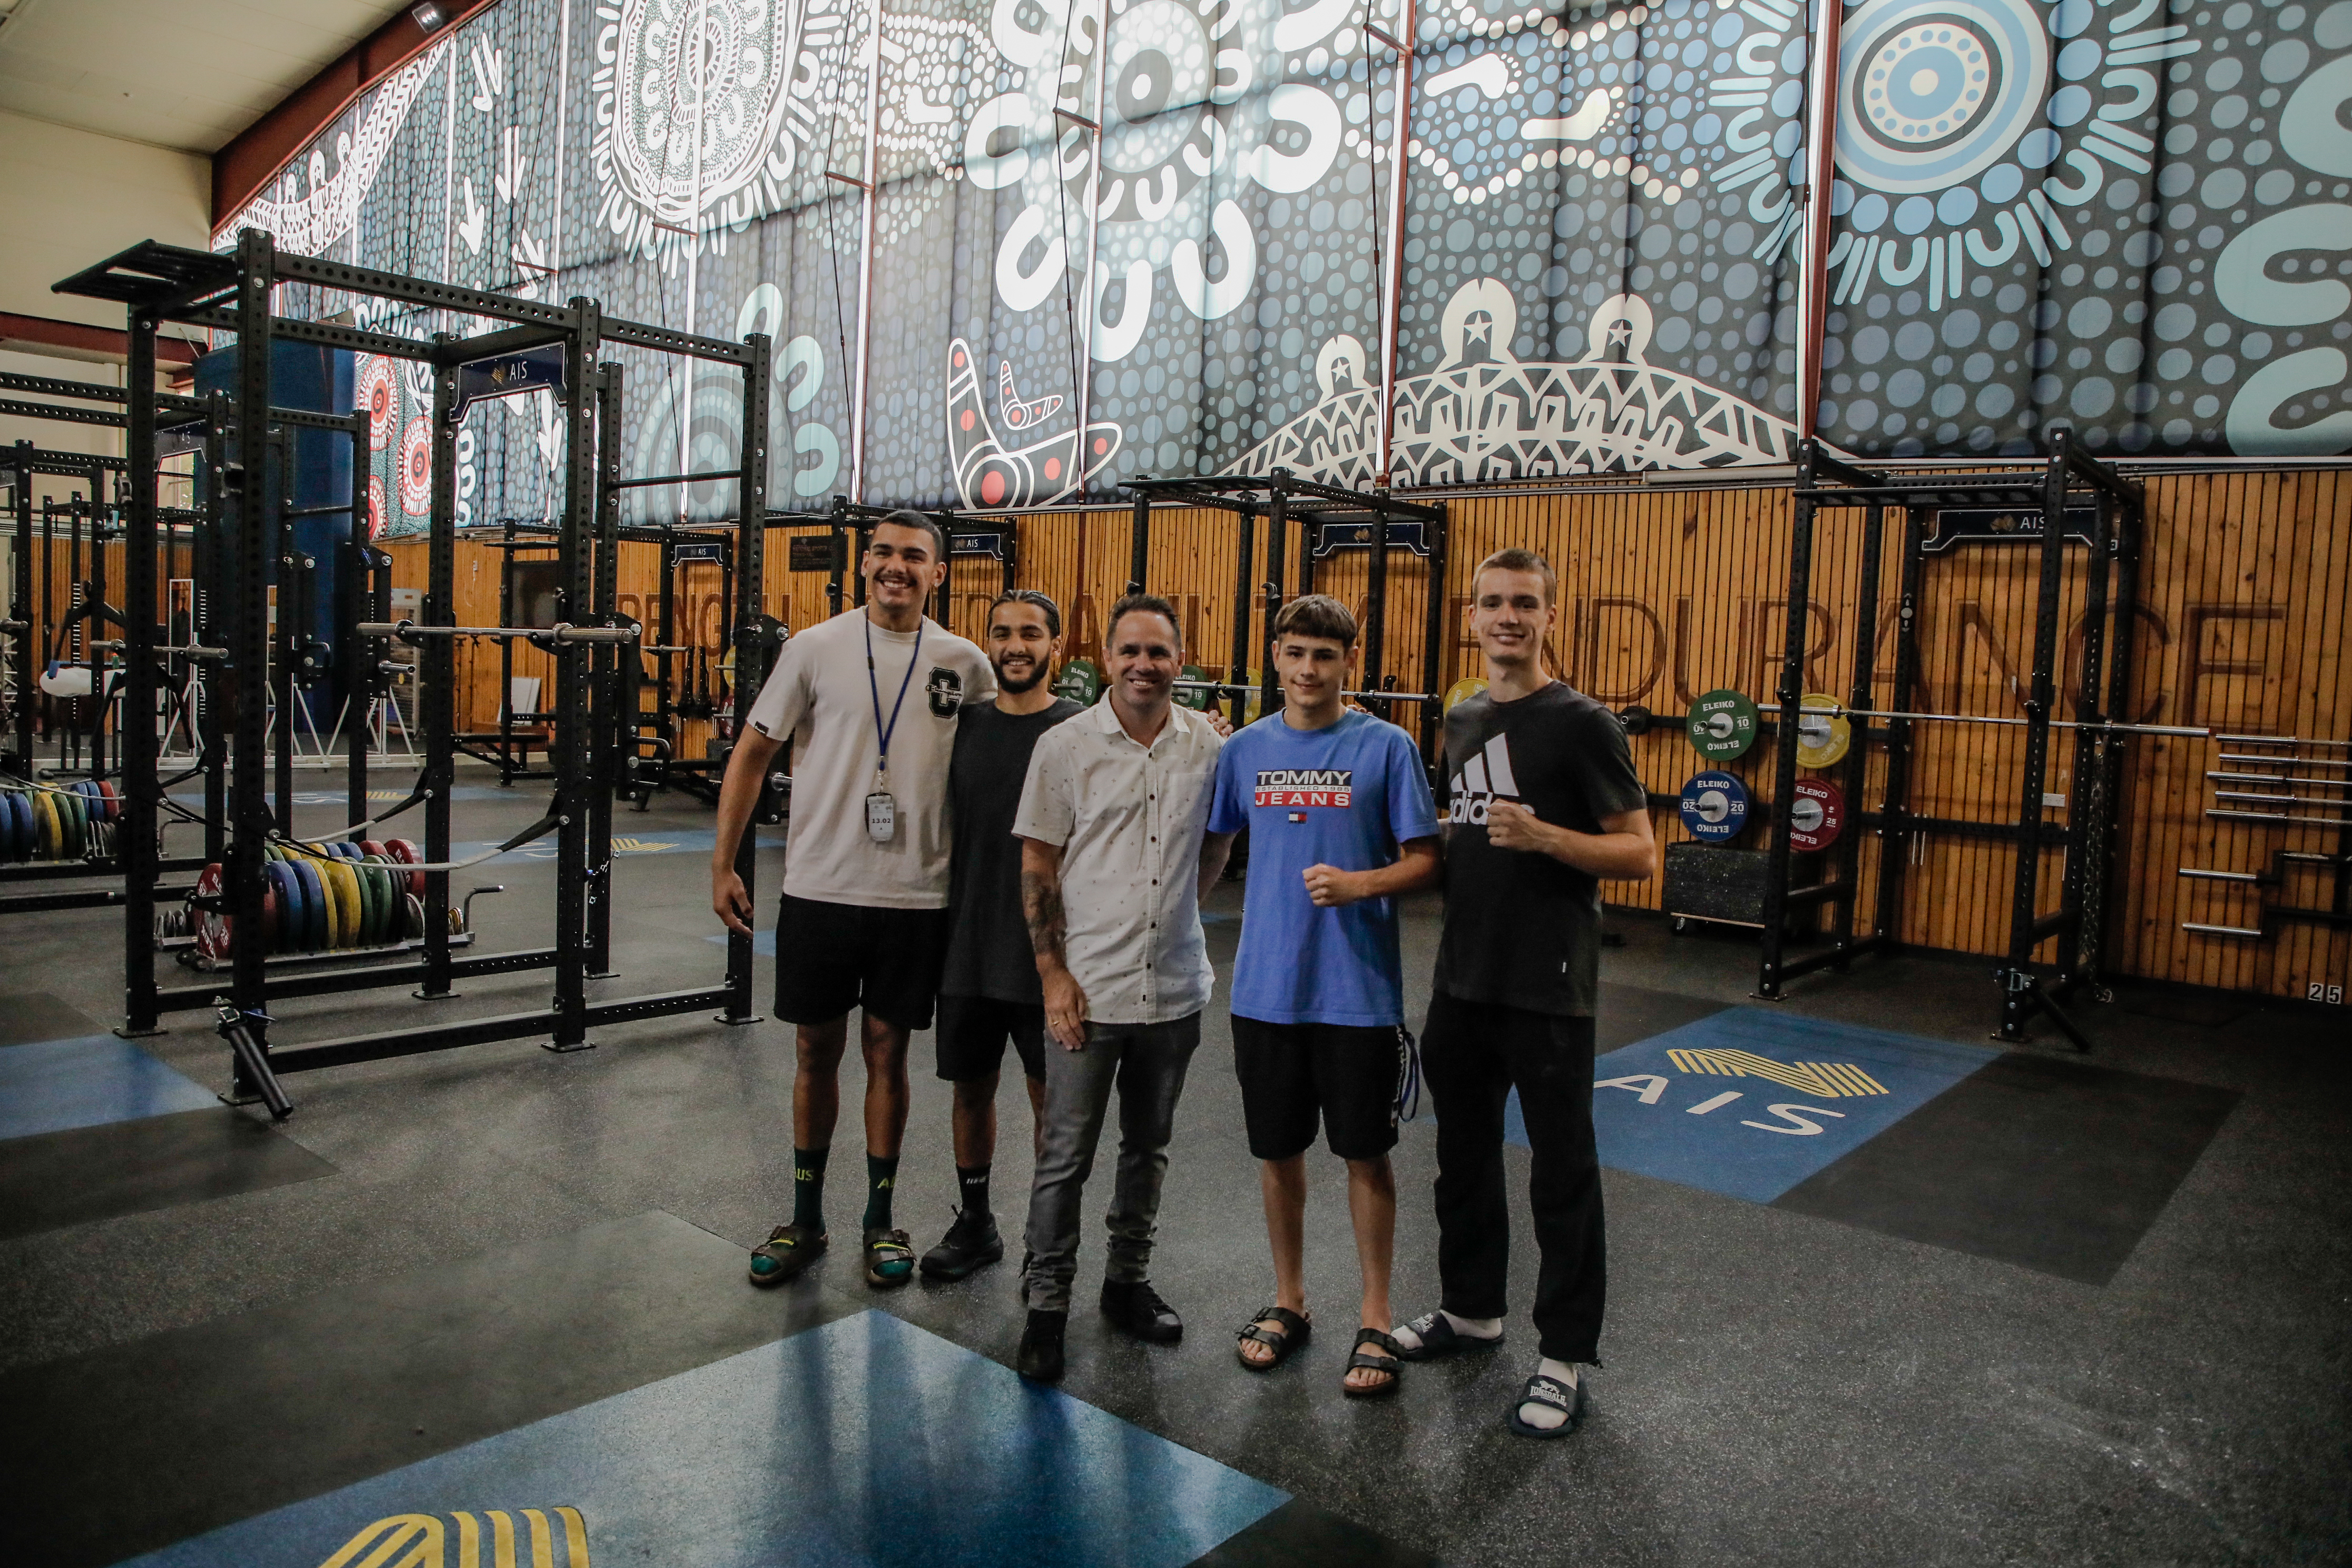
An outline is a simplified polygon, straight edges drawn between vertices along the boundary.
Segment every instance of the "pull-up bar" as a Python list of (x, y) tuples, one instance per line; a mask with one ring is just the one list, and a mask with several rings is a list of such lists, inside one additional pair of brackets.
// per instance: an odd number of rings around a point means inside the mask
[(544, 639), (554, 644), (624, 644), (637, 641), (640, 628), (633, 626), (611, 628), (578, 627), (563, 622), (546, 628), (515, 627), (452, 626), (422, 625), (404, 619), (395, 623), (361, 623), (353, 629), (362, 637), (395, 638), (414, 645), (427, 637), (463, 637), (530, 640)]

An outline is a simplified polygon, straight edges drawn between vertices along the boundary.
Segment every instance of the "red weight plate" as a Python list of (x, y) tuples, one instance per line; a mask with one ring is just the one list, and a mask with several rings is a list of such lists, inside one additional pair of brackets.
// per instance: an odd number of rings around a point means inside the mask
[(1806, 778), (1796, 781), (1790, 831), (1790, 846), (1802, 851), (1817, 851), (1832, 846), (1843, 833), (1844, 804), (1841, 791), (1832, 784), (1822, 779)]
[[(406, 865), (419, 864), (425, 860), (425, 856), (413, 842), (404, 839), (384, 840), (384, 850), (388, 857), (396, 862)], [(408, 892), (421, 899), (425, 889), (425, 873), (412, 871), (407, 876)]]

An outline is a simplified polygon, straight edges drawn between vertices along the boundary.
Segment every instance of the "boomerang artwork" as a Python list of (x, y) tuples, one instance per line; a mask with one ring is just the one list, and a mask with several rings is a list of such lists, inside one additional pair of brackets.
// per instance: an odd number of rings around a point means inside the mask
[[(948, 435), (959, 494), (967, 509), (992, 509), (1051, 504), (1072, 493), (1112, 459), (1120, 446), (1121, 429), (1114, 423), (1097, 423), (1045, 437), (1009, 451), (997, 435), (984, 405), (975, 357), (967, 342), (959, 337), (950, 343)], [(1000, 362), (1000, 409), (1009, 428), (1020, 431), (1056, 412), (1062, 404), (1057, 395), (1023, 403), (1016, 395), (1010, 363)]]

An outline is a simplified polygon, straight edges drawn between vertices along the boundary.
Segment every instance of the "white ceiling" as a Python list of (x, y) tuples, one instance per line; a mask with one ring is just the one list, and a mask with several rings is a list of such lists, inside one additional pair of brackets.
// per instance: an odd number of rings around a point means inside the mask
[(106, 135), (200, 154), (211, 154), (407, 5), (391, 0), (0, 0), (0, 109)]

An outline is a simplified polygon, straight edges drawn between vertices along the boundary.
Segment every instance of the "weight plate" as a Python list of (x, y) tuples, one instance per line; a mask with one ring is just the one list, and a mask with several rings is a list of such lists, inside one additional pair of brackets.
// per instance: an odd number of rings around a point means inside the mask
[[(199, 956), (215, 961), (228, 960), (232, 955), (233, 919), (221, 911), (200, 908), (191, 904), (190, 909), (190, 925), (195, 951)], [(205, 866), (195, 886), (195, 897), (199, 899), (218, 898), (223, 887), (222, 868), (217, 862)]]
[(1090, 660), (1081, 658), (1068, 661), (1055, 680), (1052, 687), (1057, 695), (1087, 706), (1091, 706), (1100, 695), (1102, 685), (1101, 673)]
[(1703, 694), (1691, 704), (1686, 716), (1686, 733), (1696, 752), (1712, 762), (1734, 761), (1750, 750), (1759, 735), (1758, 712), (1755, 703), (1742, 692), (1720, 688)]
[(59, 813), (62, 839), (62, 858), (80, 859), (86, 846), (86, 801), (77, 793), (65, 793), (55, 797)]
[(342, 949), (360, 945), (360, 911), (357, 880), (348, 863), (336, 857), (320, 862), (321, 876), (331, 884), (334, 896), (334, 908), (339, 917), (341, 928), (332, 944)]
[(1459, 702), (1486, 691), (1489, 686), (1487, 680), (1481, 677), (1465, 677), (1454, 683), (1444, 694), (1444, 707), (1448, 711)]
[(421, 899), (413, 894), (405, 896), (405, 915), (404, 934), (410, 940), (421, 940), (425, 931), (425, 912)]
[(329, 947), (341, 949), (357, 945), (356, 885), (347, 885), (348, 869), (338, 858), (324, 858), (315, 862), (315, 868), (328, 894), (329, 925)]
[(382, 868), (382, 857), (370, 855), (362, 862), (362, 878), (369, 906), (368, 940), (371, 945), (378, 945), (391, 940), (387, 931), (394, 897), (391, 874)]
[(265, 952), (275, 952), (279, 926), (279, 905), (278, 890), (265, 879), (262, 900), (262, 943)]
[(1839, 787), (1826, 780), (1800, 779), (1795, 783), (1789, 837), (1792, 848), (1808, 851), (1825, 849), (1834, 844), (1843, 833), (1844, 803)]
[(31, 861), (38, 858), (39, 827), (34, 795), (30, 791), (10, 792), (15, 839), (14, 859), (20, 861)]
[(1240, 675), (1239, 681), (1248, 689), (1244, 705), (1244, 723), (1254, 722), (1261, 716), (1264, 701), (1263, 684), (1265, 673), (1260, 669), (1246, 669)]
[(1685, 826), (1694, 838), (1707, 843), (1726, 842), (1738, 836), (1746, 826), (1749, 798), (1742, 782), (1727, 773), (1710, 770), (1693, 774), (1681, 792), (1680, 815)]
[(0, 791), (0, 860), (14, 862), (29, 859), (29, 833), (21, 812), (22, 797), (21, 791)]
[(289, 864), (282, 861), (270, 861), (264, 868), (268, 885), (274, 892), (278, 913), (272, 952), (294, 952), (299, 950), (307, 930), (307, 914), (301, 885)]
[(62, 859), (65, 838), (58, 797), (45, 789), (35, 793), (33, 796), (39, 817), (40, 858), (50, 860)]
[(1805, 767), (1828, 768), (1845, 757), (1851, 743), (1851, 725), (1835, 698), (1823, 693), (1807, 693), (1800, 699), (1798, 760)]
[(303, 921), (298, 928), (299, 952), (319, 952), (328, 948), (330, 938), (330, 916), (325, 888), (317, 869), (307, 860), (295, 857), (284, 862), (301, 889)]
[(102, 780), (98, 782), (97, 789), (105, 805), (105, 820), (110, 823), (119, 820), (121, 814), (121, 796), (111, 784)]
[(344, 945), (353, 947), (366, 945), (368, 941), (368, 904), (358, 865), (346, 858), (339, 858), (336, 867), (344, 892), (348, 916)]
[[(1179, 687), (1172, 699), (1176, 704), (1195, 710), (1206, 710), (1214, 700), (1214, 694), (1204, 689)], [(1188, 664), (1181, 667), (1179, 679), (1185, 681), (1206, 681), (1210, 679), (1201, 666)]]
[(359, 847), (362, 858), (388, 858), (383, 844), (373, 839), (360, 840)]
[[(384, 848), (388, 858), (395, 863), (412, 865), (423, 863), (425, 858), (412, 841), (401, 838), (384, 841)], [(425, 890), (425, 873), (413, 871), (407, 874), (407, 892), (414, 897), (421, 898)]]

